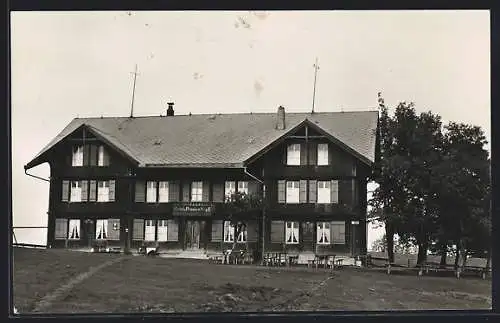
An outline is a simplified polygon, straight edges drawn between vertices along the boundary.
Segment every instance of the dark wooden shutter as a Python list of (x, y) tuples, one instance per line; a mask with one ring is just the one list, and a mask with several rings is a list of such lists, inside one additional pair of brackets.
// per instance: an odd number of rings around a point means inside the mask
[(282, 161), (284, 165), (287, 165), (287, 161), (288, 145), (286, 144), (283, 145), (282, 154)]
[(212, 198), (213, 202), (224, 202), (224, 184), (222, 183), (213, 183), (213, 194)]
[(63, 202), (67, 202), (69, 199), (69, 181), (67, 180), (63, 180), (62, 183), (62, 200)]
[(311, 242), (315, 241), (314, 228), (315, 225), (314, 222), (302, 222), (302, 238), (304, 242)]
[(317, 180), (309, 180), (309, 203), (317, 203)]
[(97, 182), (96, 180), (92, 180), (91, 179), (89, 187), (90, 186), (89, 190), (90, 192), (89, 197), (89, 201), (92, 202), (96, 202), (97, 198)]
[(167, 223), (167, 241), (178, 241), (179, 232), (178, 228), (178, 224), (177, 220), (168, 220)]
[(209, 196), (210, 190), (210, 182), (206, 181), (203, 181), (202, 186), (202, 201), (204, 202), (208, 202), (210, 198)]
[(271, 224), (271, 231), (270, 229), (271, 235), (271, 242), (274, 243), (284, 243), (285, 241), (285, 232), (284, 221), (272, 221)]
[(346, 239), (345, 238), (345, 222), (343, 221), (334, 221), (330, 223), (330, 228), (331, 240), (330, 240), (332, 244), (345, 244)]
[(333, 145), (328, 144), (328, 165), (332, 165), (336, 164), (333, 152), (334, 152), (334, 150), (332, 146)]
[(120, 238), (120, 219), (108, 219), (107, 238), (109, 240), (119, 240)]
[(106, 147), (103, 146), (103, 166), (109, 166), (110, 164), (110, 157), (109, 153), (106, 148)]
[(109, 201), (113, 202), (114, 200), (115, 202), (115, 180), (110, 180), (109, 183)]
[(223, 221), (221, 220), (214, 220), (212, 221), (211, 236), (211, 241), (214, 242), (221, 242), (223, 237)]
[(352, 180), (340, 180), (339, 183), (339, 202), (340, 204), (351, 205), (352, 203)]
[(286, 201), (286, 181), (284, 180), (278, 180), (278, 203), (285, 203)]
[(307, 165), (307, 160), (308, 160), (306, 144), (305, 143), (301, 143), (300, 146), (300, 165)]
[(67, 238), (68, 230), (68, 219), (64, 218), (56, 218), (55, 221), (55, 239), (65, 239)]
[(133, 230), (132, 234), (133, 240), (144, 240), (144, 219), (134, 219), (133, 226)]
[(80, 181), (81, 189), (81, 201), (84, 202), (88, 201), (88, 181), (86, 180), (82, 180), (84, 181)]
[(98, 162), (98, 146), (96, 145), (91, 145), (90, 148), (90, 165), (93, 166), (97, 166)]
[(136, 181), (135, 188), (135, 202), (145, 202), (145, 181)]
[(339, 203), (339, 181), (337, 180), (333, 180), (332, 179), (330, 188), (331, 196), (331, 203)]
[(90, 146), (91, 145), (88, 144), (84, 145), (83, 154), (83, 166), (89, 166), (90, 156)]
[(179, 200), (179, 181), (170, 181), (169, 184), (169, 201), (172, 202), (178, 202)]
[(183, 182), (182, 191), (182, 200), (183, 202), (187, 202), (190, 201), (191, 196), (190, 183), (191, 182)]
[(248, 191), (249, 195), (260, 196), (261, 188), (260, 183), (256, 181), (249, 181), (248, 186)]
[(309, 160), (308, 158), (309, 163), (307, 164), (312, 165), (317, 165), (317, 159), (318, 153), (317, 149), (318, 149), (317, 143), (311, 142), (309, 144)]
[(307, 203), (307, 180), (300, 180), (299, 183), (299, 203)]
[(257, 242), (258, 236), (258, 225), (257, 221), (253, 220), (246, 222), (247, 226), (247, 242)]

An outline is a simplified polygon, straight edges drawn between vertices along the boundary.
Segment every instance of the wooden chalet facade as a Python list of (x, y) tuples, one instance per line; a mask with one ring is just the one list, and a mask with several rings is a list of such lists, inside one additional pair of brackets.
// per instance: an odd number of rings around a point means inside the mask
[[(47, 244), (53, 248), (89, 249), (97, 242), (104, 242), (111, 247), (134, 250), (146, 242), (157, 243), (160, 253), (175, 250), (197, 250), (213, 252), (231, 249), (235, 240), (238, 246), (253, 251), (257, 257), (262, 250), (310, 252), (320, 249), (347, 255), (364, 254), (366, 250), (367, 181), (375, 156), (378, 115), (377, 111), (318, 113), (286, 113), (281, 106), (277, 113), (174, 116), (172, 105), (166, 117), (92, 118), (75, 119), (24, 168), (29, 169), (45, 162), (50, 164), (50, 198), (49, 202)], [(263, 201), (262, 207), (232, 216), (246, 224), (246, 229), (236, 237), (224, 200), (235, 191), (261, 197)]]

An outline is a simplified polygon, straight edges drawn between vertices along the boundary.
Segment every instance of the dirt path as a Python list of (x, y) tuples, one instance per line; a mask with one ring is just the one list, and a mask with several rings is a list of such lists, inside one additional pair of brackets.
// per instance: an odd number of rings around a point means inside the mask
[(41, 300), (36, 303), (32, 312), (45, 312), (52, 304), (56, 300), (73, 288), (75, 286), (93, 275), (97, 272), (104, 268), (112, 265), (122, 261), (129, 258), (123, 257), (119, 257), (110, 260), (101, 264), (101, 265), (90, 268), (87, 272), (80, 274), (59, 287), (51, 293), (44, 296)]

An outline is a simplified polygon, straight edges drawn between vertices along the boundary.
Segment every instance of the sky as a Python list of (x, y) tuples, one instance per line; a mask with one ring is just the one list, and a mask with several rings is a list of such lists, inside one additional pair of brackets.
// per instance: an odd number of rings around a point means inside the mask
[[(47, 226), (49, 184), (25, 175), (23, 167), (75, 117), (108, 116), (129, 116), (130, 110), (134, 67), (138, 67), (134, 106), (134, 116), (166, 114), (166, 102), (174, 101), (176, 114), (255, 112), (275, 112), (280, 104), (289, 112), (310, 112), (312, 105), (315, 59), (319, 62), (315, 101), (315, 111), (351, 111), (377, 109), (377, 93), (381, 91), (387, 106), (394, 107), (401, 101), (414, 102), (417, 112), (432, 111), (442, 116), (444, 122), (455, 121), (481, 126), (490, 140), (490, 19), (488, 11), (376, 11), (222, 11), (56, 12), (11, 12), (11, 89), (13, 217), (14, 226)], [(20, 229), (15, 231), (18, 242), (46, 243), (45, 229)], [(28, 172), (47, 178), (51, 175), (49, 165), (43, 164)], [(368, 244), (381, 235), (384, 229), (369, 229)]]

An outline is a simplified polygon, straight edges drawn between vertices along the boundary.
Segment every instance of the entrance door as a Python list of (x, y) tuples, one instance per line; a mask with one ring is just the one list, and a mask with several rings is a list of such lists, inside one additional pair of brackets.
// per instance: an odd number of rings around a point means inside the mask
[(186, 249), (188, 249), (195, 250), (200, 248), (200, 222), (198, 221), (187, 221), (186, 224), (185, 237), (186, 245)]

